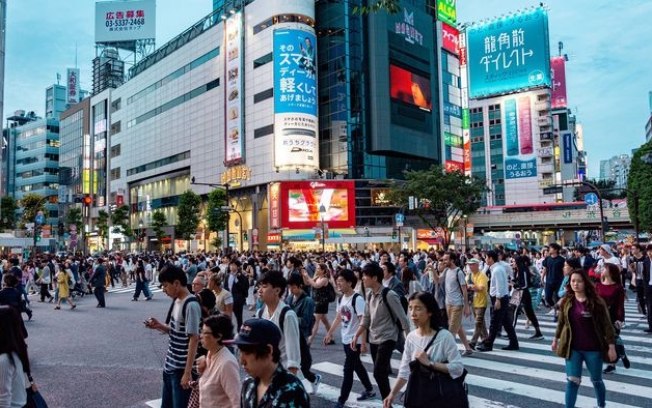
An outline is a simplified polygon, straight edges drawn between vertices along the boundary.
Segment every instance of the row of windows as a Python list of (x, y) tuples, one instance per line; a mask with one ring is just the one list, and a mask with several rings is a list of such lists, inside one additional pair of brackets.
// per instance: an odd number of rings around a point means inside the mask
[(190, 158), (190, 151), (186, 151), (181, 153), (161, 159), (127, 170), (127, 176), (131, 176), (139, 173), (147, 171)]
[(47, 146), (56, 148), (60, 147), (60, 141), (55, 139), (48, 139), (46, 140), (41, 140), (34, 142), (17, 146), (17, 150), (27, 151)]
[(269, 53), (265, 55), (261, 57), (260, 57), (253, 61), (253, 68), (255, 69), (265, 65), (273, 60), (273, 53)]
[[(198, 67), (219, 55), (219, 46), (182, 67), (176, 70), (170, 74), (151, 85), (138, 92), (127, 99), (127, 104), (130, 104), (138, 100), (175, 79), (192, 70)], [(119, 104), (115, 110), (121, 109), (120, 108)]]
[(488, 111), (493, 111), (500, 110), (500, 104), (493, 104), (488, 106)]
[(254, 138), (259, 138), (274, 133), (274, 126), (275, 125), (271, 124), (254, 130)]
[(118, 167), (110, 170), (110, 181), (112, 181), (120, 179), (121, 175), (121, 169), (122, 168)]
[(115, 157), (120, 156), (121, 152), (121, 146), (119, 143), (118, 145), (112, 146), (111, 145), (110, 152), (110, 158), (114, 158)]
[(57, 183), (46, 182), (42, 183), (38, 183), (26, 185), (19, 188), (19, 191), (27, 192), (40, 190), (45, 188), (57, 190), (59, 189), (59, 184)]
[(57, 154), (49, 153), (45, 153), (45, 155), (34, 156), (16, 160), (17, 165), (18, 164), (29, 164), (44, 160), (59, 161), (59, 155)]
[(481, 107), (470, 108), (470, 113), (481, 113), (483, 112), (483, 108)]
[(27, 171), (20, 173), (16, 174), (18, 178), (29, 178), (44, 175), (58, 175), (59, 172), (58, 169), (50, 168), (44, 168), (46, 169), (39, 170), (35, 170)]
[(254, 95), (254, 104), (258, 103), (264, 100), (272, 98), (274, 94), (273, 92), (273, 88), (269, 88), (269, 89), (260, 92)]
[(219, 86), (219, 78), (216, 79), (189, 92), (173, 99), (158, 107), (128, 122), (127, 123), (127, 128), (130, 128), (169, 110), (198, 96), (202, 95), (202, 94)]
[(276, 24), (291, 22), (296, 22), (306, 24), (312, 27), (316, 26), (315, 25), (315, 21), (310, 18), (306, 16), (293, 14), (285, 14), (281, 15), (277, 15), (270, 18), (254, 26), (253, 31), (254, 35)]

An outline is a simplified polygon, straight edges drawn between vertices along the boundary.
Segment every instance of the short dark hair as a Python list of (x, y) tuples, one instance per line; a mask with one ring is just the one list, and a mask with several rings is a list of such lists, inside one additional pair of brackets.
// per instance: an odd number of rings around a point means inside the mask
[(362, 269), (362, 274), (372, 278), (374, 278), (380, 283), (382, 283), (383, 277), (383, 271), (380, 266), (377, 262), (370, 262), (365, 265)]
[(179, 281), (182, 286), (187, 286), (187, 277), (184, 271), (179, 267), (175, 265), (171, 264), (167, 264), (161, 271), (158, 278), (159, 283), (168, 283), (172, 284), (176, 281)]
[(219, 341), (220, 345), (224, 341), (233, 339), (234, 335), (234, 326), (230, 317), (223, 314), (209, 316), (209, 317), (204, 320), (203, 324), (209, 327), (214, 337), (218, 337), (218, 335), (221, 335), (221, 339)]
[(303, 287), (304, 283), (302, 277), (295, 273), (291, 273), (293, 274), (290, 274), (287, 280), (287, 285), (290, 286), (295, 285), (293, 286)]
[(292, 256), (287, 259), (287, 261), (289, 261), (294, 267), (298, 268), (301, 267), (302, 263), (297, 257), (293, 256)]
[(564, 261), (573, 269), (582, 269), (582, 267), (581, 262), (579, 258), (568, 258)]
[(550, 244), (549, 243), (549, 248), (552, 249), (553, 249), (558, 252), (561, 250), (561, 246), (558, 244), (554, 242)]
[(282, 272), (278, 271), (269, 271), (264, 274), (260, 281), (261, 285), (265, 284), (269, 284), (274, 288), (279, 288), (280, 290), (279, 294), (281, 295), (284, 293), (287, 286), (287, 281), (283, 276)]
[(428, 292), (421, 291), (411, 294), (407, 301), (418, 300), (423, 303), (429, 313), (431, 313), (430, 322), (431, 329), (436, 330), (442, 327), (440, 309), (437, 302), (432, 294)]
[(355, 287), (357, 284), (357, 280), (358, 280), (353, 271), (349, 269), (341, 269), (337, 275), (337, 277), (340, 277), (351, 284), (352, 287)]
[(490, 250), (486, 252), (486, 257), (487, 259), (491, 258), (494, 262), (498, 262), (498, 254), (497, 252), (493, 250)]
[(238, 347), (241, 352), (254, 354), (256, 359), (264, 359), (270, 354), (269, 347), (270, 345), (272, 348), (272, 359), (274, 363), (279, 363), (281, 355), (280, 348), (271, 344), (260, 344), (258, 345), (238, 345)]
[(18, 278), (14, 275), (10, 273), (5, 273), (3, 276), (2, 280), (4, 284), (6, 287), (15, 288), (18, 284)]
[(200, 304), (210, 310), (214, 309), (216, 305), (216, 297), (212, 290), (206, 288), (199, 291), (196, 295), (200, 299)]
[(386, 266), (388, 273), (395, 275), (396, 273), (396, 267), (393, 263), (389, 262), (384, 262), (383, 265)]

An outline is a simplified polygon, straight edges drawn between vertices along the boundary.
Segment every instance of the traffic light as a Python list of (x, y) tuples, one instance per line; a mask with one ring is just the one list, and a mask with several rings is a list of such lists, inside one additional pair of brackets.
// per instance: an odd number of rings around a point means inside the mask
[[(604, 216), (606, 217), (603, 217), (602, 225), (602, 229), (606, 232), (607, 231), (609, 231), (610, 225), (609, 227), (608, 217)], [(604, 241), (604, 236), (603, 239)]]
[(41, 240), (41, 227), (39, 226), (35, 226), (34, 235), (34, 242), (40, 242)]
[(61, 222), (59, 222), (58, 225), (58, 234), (59, 236), (63, 236), (65, 232), (64, 229), (64, 224)]
[(85, 195), (83, 198), (83, 202), (84, 206), (91, 206), (92, 202), (92, 197), (89, 195)]
[(243, 233), (243, 241), (248, 241), (248, 233), (249, 232), (245, 231)]
[(392, 234), (392, 239), (396, 239), (398, 235), (397, 232), (397, 230), (395, 229), (393, 229)]

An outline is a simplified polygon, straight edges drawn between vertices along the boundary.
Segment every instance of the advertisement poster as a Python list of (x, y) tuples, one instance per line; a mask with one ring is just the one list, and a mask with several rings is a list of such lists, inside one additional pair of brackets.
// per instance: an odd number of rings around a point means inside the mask
[(95, 3), (95, 43), (127, 42), (142, 39), (152, 39), (156, 37), (156, 29), (155, 25), (156, 17), (156, 4), (155, 0), (138, 0), (134, 1), (103, 1)]
[(241, 13), (237, 13), (226, 20), (225, 27), (225, 37), (226, 41), (225, 48), (226, 53), (225, 64), (225, 77), (226, 81), (225, 88), (225, 116), (225, 165), (234, 165), (238, 164), (243, 160), (244, 150), (244, 136), (242, 133), (242, 80), (242, 17)]
[(405, 69), (390, 64), (390, 97), (395, 100), (410, 104), (429, 111), (432, 109), (432, 98), (430, 84), (430, 80), (420, 75), (411, 72)]
[(456, 29), (442, 22), (442, 48), (451, 53), (459, 57), (459, 31)]
[(504, 159), (505, 179), (516, 179), (533, 177), (537, 176), (536, 156), (533, 154), (532, 125), (530, 95), (521, 95), (518, 100), (511, 97), (504, 100), (502, 110), (503, 110), (504, 150)]
[(456, 0), (437, 0), (437, 18), (438, 20), (453, 26), (457, 24), (456, 13)]
[(569, 132), (562, 133), (563, 145), (563, 159), (565, 164), (569, 164), (573, 162), (573, 147), (572, 134), (573, 133)]
[(285, 182), (281, 184), (281, 195), (283, 227), (299, 229), (316, 227), (322, 221), (327, 222), (330, 228), (349, 228), (355, 225), (355, 182), (334, 180), (332, 181), (315, 181)]
[(72, 105), (77, 104), (80, 100), (80, 85), (79, 81), (80, 69), (78, 68), (67, 68), (67, 77), (66, 81), (67, 87), (67, 104)]
[(552, 90), (551, 105), (552, 109), (564, 108), (567, 107), (566, 77), (565, 74), (565, 58), (561, 56), (551, 58), (552, 80)]
[(275, 167), (318, 167), (319, 158), (317, 133), (318, 129), (317, 102), (317, 83), (316, 38), (314, 31), (298, 29), (278, 29), (274, 31), (273, 38), (274, 87), (275, 141), (275, 152), (274, 157)]
[(472, 25), (467, 28), (468, 52), (469, 94), (472, 99), (481, 98), (523, 89), (547, 86), (551, 86), (547, 11), (541, 7), (512, 14), (506, 17)]

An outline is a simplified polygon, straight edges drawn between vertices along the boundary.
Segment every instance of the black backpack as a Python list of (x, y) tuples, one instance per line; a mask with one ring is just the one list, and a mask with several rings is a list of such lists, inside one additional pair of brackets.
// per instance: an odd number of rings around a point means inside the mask
[[(356, 303), (357, 298), (362, 295), (358, 294), (360, 293), (354, 292), (351, 303), (355, 315), (357, 316)], [(341, 304), (342, 298), (341, 296), (338, 301), (338, 306)]]
[[(196, 296), (190, 295), (184, 300), (184, 302), (182, 306), (182, 315), (184, 318), (184, 322), (185, 320), (185, 316), (188, 304), (192, 302), (197, 302), (199, 305), (199, 301)], [(167, 314), (166, 321), (165, 320), (166, 325), (170, 323), (174, 306), (175, 302), (175, 300), (173, 300), (170, 306)]]

